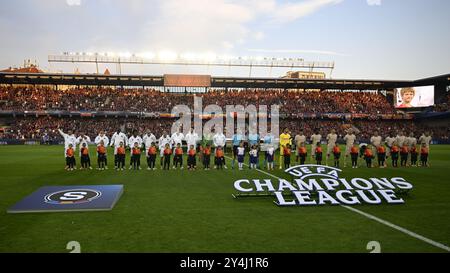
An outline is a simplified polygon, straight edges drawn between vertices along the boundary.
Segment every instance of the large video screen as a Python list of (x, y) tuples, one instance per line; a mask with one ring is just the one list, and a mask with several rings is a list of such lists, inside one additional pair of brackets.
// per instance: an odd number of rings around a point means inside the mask
[(394, 97), (395, 103), (395, 108), (411, 108), (426, 107), (434, 105), (434, 86), (422, 86), (420, 87), (415, 87), (399, 88), (395, 89)]

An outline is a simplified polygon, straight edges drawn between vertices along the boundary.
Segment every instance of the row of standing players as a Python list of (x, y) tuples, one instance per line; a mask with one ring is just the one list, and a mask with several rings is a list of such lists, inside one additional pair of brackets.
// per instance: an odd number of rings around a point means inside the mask
[[(353, 129), (348, 129), (346, 134), (343, 139), (345, 143), (345, 151), (344, 168), (347, 164), (348, 158), (350, 158), (352, 168), (358, 168), (358, 158), (364, 158), (366, 166), (370, 168), (374, 166), (373, 162), (376, 154), (378, 161), (378, 165), (381, 169), (387, 167), (386, 160), (391, 157), (393, 167), (398, 167), (398, 162), (400, 158), (400, 166), (428, 166), (429, 149), (432, 138), (429, 132), (424, 132), (417, 141), (412, 133), (407, 137), (404, 132), (398, 132), (396, 136), (392, 131), (384, 140), (377, 131), (375, 131), (368, 144), (362, 143), (357, 146), (357, 138)], [(283, 162), (285, 168), (290, 166), (292, 140), (294, 140), (296, 148), (296, 161), (301, 165), (306, 163), (308, 155), (306, 147), (307, 137), (300, 131), (293, 139), (287, 127), (280, 136), (280, 170)], [(327, 148), (325, 160), (325, 164), (328, 165), (328, 161), (333, 157), (333, 166), (339, 167), (341, 155), (341, 151), (340, 147), (337, 143), (338, 137), (334, 129), (326, 136)], [(323, 161), (322, 137), (316, 129), (314, 133), (309, 139), (311, 144), (310, 163), (322, 165)], [(411, 161), (408, 163), (409, 157)], [(420, 158), (420, 165), (418, 161)]]
[[(353, 144), (349, 151), (349, 155), (346, 155), (346, 157), (350, 156), (352, 168), (358, 168), (358, 158), (363, 158), (367, 167), (370, 168), (374, 167), (375, 154), (378, 161), (378, 168), (386, 168), (387, 164), (386, 160), (391, 156), (392, 163), (392, 167), (398, 167), (398, 162), (400, 158), (400, 165), (403, 167), (411, 166), (415, 167), (419, 166), (428, 167), (428, 162), (429, 150), (425, 144), (422, 144), (420, 150), (420, 163), (419, 160), (419, 151), (415, 145), (409, 148), (405, 145), (400, 148), (395, 144), (388, 149), (382, 144), (376, 147), (369, 144), (367, 145), (361, 145)], [(317, 143), (314, 149), (314, 154), (311, 158), (311, 162), (319, 165), (323, 165), (323, 152), (321, 144)], [(308, 153), (306, 148), (303, 143), (297, 151), (296, 161), (301, 165), (305, 165)], [(339, 145), (335, 144), (332, 149), (333, 162), (333, 166), (339, 168), (340, 166), (341, 150)], [(290, 168), (291, 148), (289, 144), (284, 149), (284, 164), (285, 168)], [(328, 165), (328, 160), (332, 155), (327, 154), (325, 165)], [(344, 162), (344, 167), (346, 167), (346, 159)]]
[[(356, 146), (356, 135), (349, 131), (344, 138), (346, 145), (344, 168), (350, 156), (353, 169), (358, 167), (358, 157), (363, 157), (366, 162), (367, 167), (373, 167), (372, 163), (376, 153), (378, 160), (378, 166), (382, 168), (387, 166), (386, 159), (392, 157), (392, 166), (397, 168), (399, 157), (402, 166), (417, 166), (419, 152), (416, 139), (412, 137), (402, 139), (400, 135), (396, 137), (389, 137), (385, 140), (387, 147), (383, 144), (382, 137), (376, 133), (370, 140), (372, 144)], [(115, 168), (123, 171), (125, 164), (125, 148), (129, 143), (130, 151), (130, 169), (140, 169), (141, 148), (144, 143), (148, 166), (149, 170), (156, 169), (155, 164), (157, 155), (156, 138), (153, 134), (148, 133), (141, 138), (135, 134), (129, 138), (119, 130), (112, 137), (111, 144), (114, 148)], [(186, 139), (188, 146), (187, 152), (188, 156), (188, 169), (192, 170), (196, 168), (197, 145), (198, 137), (184, 136), (178, 132), (171, 137), (163, 135), (159, 140), (160, 164), (163, 169), (169, 169), (172, 153), (173, 155), (173, 168), (183, 168), (183, 150), (181, 146), (181, 140)], [(88, 145), (91, 139), (87, 136), (81, 136), (77, 138), (72, 134), (66, 134), (60, 131), (65, 140), (66, 169), (71, 170), (75, 168), (75, 155), (76, 144), (80, 145), (81, 168), (91, 168)], [(279, 167), (289, 168), (291, 163), (292, 139), (289, 130), (285, 129), (280, 136), (280, 162)], [(221, 132), (213, 136), (213, 142), (215, 147), (214, 168), (226, 168), (224, 153), (225, 143), (225, 137)], [(109, 139), (102, 131), (96, 138), (98, 166), (100, 170), (107, 169), (107, 158), (106, 153)], [(243, 169), (246, 150), (242, 136), (234, 135), (232, 140), (233, 146), (233, 158), (232, 165), (233, 169), (237, 158), (239, 169)], [(327, 137), (327, 143), (326, 165), (332, 154), (335, 167), (339, 167), (339, 162), (341, 154), (336, 135), (333, 129)], [(316, 133), (311, 136), (311, 163), (322, 165), (323, 157), (320, 134)], [(296, 146), (296, 162), (304, 165), (307, 159), (306, 138), (301, 132), (294, 139)], [(272, 139), (265, 138), (265, 154), (263, 166), (270, 170), (274, 168), (274, 159), (275, 149)], [(420, 166), (428, 166), (429, 145), (432, 137), (425, 134), (418, 140), (421, 144), (420, 153)], [(259, 152), (261, 147), (254, 142), (250, 146), (249, 153), (249, 168), (259, 168)], [(199, 157), (207, 171), (210, 168), (211, 144), (200, 145)], [(411, 162), (407, 163), (409, 154)], [(191, 130), (190, 134), (195, 134)]]
[[(143, 147), (146, 154), (148, 170), (156, 170), (156, 158), (159, 150), (161, 168), (166, 169), (170, 168), (172, 154), (173, 156), (173, 168), (183, 168), (183, 156), (182, 141), (185, 140), (188, 144), (188, 169), (191, 170), (195, 169), (197, 164), (197, 142), (200, 140), (195, 132), (192, 130), (185, 136), (179, 131), (170, 136), (167, 133), (162, 135), (158, 142), (159, 146), (156, 146), (157, 140), (154, 135), (148, 132), (142, 138), (134, 131), (132, 137), (127, 137), (120, 129), (112, 135), (111, 142), (104, 132), (100, 132), (94, 142), (97, 146), (97, 155), (98, 169), (103, 170), (107, 169), (107, 149), (108, 145), (114, 148), (114, 161), (115, 169), (120, 170), (124, 170), (126, 153), (128, 147), (130, 151), (130, 169), (141, 169), (141, 148)], [(76, 169), (75, 152), (77, 144), (80, 148), (79, 154), (80, 156), (82, 169), (92, 169), (90, 161), (88, 144), (91, 142), (90, 136), (82, 135), (77, 138), (70, 130), (67, 134), (59, 130), (64, 139), (65, 146), (66, 166), (67, 171)], [(210, 138), (214, 144), (215, 150), (214, 167), (219, 169), (226, 168), (224, 153), (223, 148), (225, 147), (226, 139), (224, 134), (219, 132)], [(199, 156), (206, 170), (210, 170), (212, 149), (211, 144), (201, 146)]]

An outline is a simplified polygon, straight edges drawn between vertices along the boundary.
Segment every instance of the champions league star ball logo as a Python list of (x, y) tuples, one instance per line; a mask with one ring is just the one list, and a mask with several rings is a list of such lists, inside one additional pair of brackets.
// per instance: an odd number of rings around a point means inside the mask
[(277, 183), (269, 179), (243, 179), (235, 181), (234, 186), (239, 193), (232, 196), (237, 197), (273, 195), (276, 197), (275, 203), (279, 206), (305, 206), (330, 205), (347, 205), (370, 204), (374, 205), (383, 203), (394, 204), (403, 204), (404, 200), (397, 195), (406, 192), (413, 188), (412, 184), (400, 177), (386, 178), (342, 178), (338, 175), (343, 171), (337, 168), (319, 165), (300, 165), (284, 170), (294, 178), (292, 182), (282, 179), (278, 179)]
[(100, 197), (102, 192), (96, 190), (88, 189), (70, 189), (72, 190), (67, 190), (51, 193), (45, 196), (44, 199), (45, 202), (51, 204), (63, 205), (72, 204), (78, 204), (90, 202)]
[(301, 179), (305, 179), (309, 177), (319, 176), (333, 179), (338, 178), (338, 173), (343, 171), (342, 170), (337, 168), (326, 166), (310, 164), (306, 165), (301, 165), (292, 167), (285, 170), (285, 172), (290, 174)]

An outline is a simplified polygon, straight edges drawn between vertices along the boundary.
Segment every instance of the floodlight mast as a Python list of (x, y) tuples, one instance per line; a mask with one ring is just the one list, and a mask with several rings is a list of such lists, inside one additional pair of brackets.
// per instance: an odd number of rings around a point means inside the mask
[(248, 67), (250, 78), (252, 73), (252, 68), (270, 68), (270, 72), (274, 68), (288, 68), (293, 69), (298, 68), (307, 69), (311, 72), (315, 69), (329, 69), (331, 74), (335, 66), (335, 62), (316, 62), (306, 61), (300, 58), (289, 58), (257, 57), (243, 57), (219, 56), (208, 54), (204, 56), (194, 57), (191, 55), (177, 55), (176, 53), (164, 51), (157, 55), (152, 53), (137, 54), (125, 53), (116, 54), (112, 53), (65, 52), (61, 54), (48, 55), (48, 63), (92, 63), (96, 65), (96, 72), (99, 74), (98, 64), (117, 64), (118, 75), (122, 73), (121, 64), (151, 65), (178, 65), (204, 66), (229, 67)]

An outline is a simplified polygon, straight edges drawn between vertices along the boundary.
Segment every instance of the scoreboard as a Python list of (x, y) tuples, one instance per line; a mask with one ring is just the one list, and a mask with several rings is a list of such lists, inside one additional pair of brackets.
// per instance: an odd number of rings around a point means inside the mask
[(165, 74), (164, 77), (164, 86), (167, 87), (210, 87), (211, 85), (211, 76), (209, 75), (194, 75), (172, 74)]

